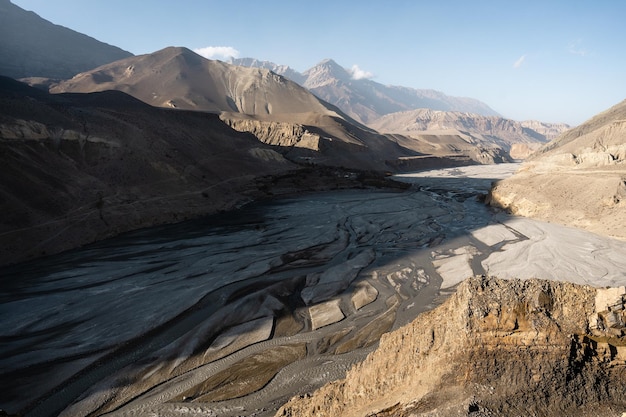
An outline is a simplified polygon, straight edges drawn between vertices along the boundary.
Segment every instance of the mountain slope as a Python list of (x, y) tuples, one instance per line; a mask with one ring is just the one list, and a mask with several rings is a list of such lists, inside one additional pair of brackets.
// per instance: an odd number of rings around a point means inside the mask
[(118, 60), (133, 55), (125, 51), (64, 27), (53, 24), (32, 12), (26, 11), (6, 0), (0, 0), (0, 74), (14, 78), (41, 77), (64, 79), (69, 78), (82, 71), (88, 70), (106, 63)]
[(263, 115), (308, 112), (312, 111), (330, 114), (335, 113), (305, 90), (296, 84), (266, 70), (232, 66), (223, 62), (208, 60), (185, 48), (170, 47), (153, 53), (124, 59), (80, 74), (52, 88), (51, 93), (68, 92), (91, 92), (109, 90), (117, 90), (125, 92), (151, 105), (162, 107), (216, 112), (231, 111), (242, 113)]
[(304, 75), (286, 65), (281, 65), (268, 61), (263, 61), (252, 58), (231, 58), (227, 61), (232, 65), (255, 68), (267, 69), (277, 74), (285, 77), (301, 85), (303, 84), (306, 79)]
[(626, 240), (626, 100), (567, 132), (540, 149), (529, 159), (518, 173), (506, 180), (497, 183), (491, 191), (490, 204), (504, 208), (514, 213), (587, 229), (594, 232)]
[[(394, 161), (423, 154), (421, 146), (414, 141), (402, 144), (395, 138), (379, 134), (349, 117), (336, 107), (321, 100), (301, 86), (266, 69), (248, 68), (206, 59), (185, 48), (170, 47), (154, 53), (121, 60), (78, 75), (53, 87), (50, 92), (90, 92), (108, 90), (120, 90), (155, 106), (204, 111), (219, 112), (223, 120), (236, 130), (253, 133), (260, 141), (280, 147), (280, 151), (291, 159), (358, 169), (397, 170), (399, 165)], [(483, 152), (470, 148), (461, 150), (449, 149), (444, 153), (436, 153), (436, 158), (447, 157), (445, 164), (492, 163), (500, 158), (492, 156), (476, 158)], [(412, 161), (406, 168), (419, 169), (425, 160)]]
[(255, 178), (268, 174), (285, 172), (296, 168), (277, 153), (251, 136), (231, 130), (214, 114), (153, 108), (121, 92), (109, 91), (100, 93), (51, 95), (8, 78), (0, 77), (0, 163), (3, 181), (0, 187), (0, 264), (61, 251), (126, 231), (155, 224), (175, 222), (230, 207), (238, 202), (250, 200), (257, 190)]
[[(528, 156), (532, 150), (536, 150), (543, 144), (554, 138), (556, 133), (561, 133), (569, 127), (563, 124), (551, 124), (536, 122), (518, 122), (497, 116), (485, 116), (469, 113), (418, 109), (410, 111), (388, 114), (370, 123), (369, 126), (382, 133), (398, 133), (413, 136), (436, 135), (446, 131), (450, 136), (455, 134), (461, 137), (469, 137), (477, 143), (490, 144), (496, 144), (509, 153), (515, 159), (522, 159)], [(533, 126), (551, 136), (540, 133), (528, 126)]]

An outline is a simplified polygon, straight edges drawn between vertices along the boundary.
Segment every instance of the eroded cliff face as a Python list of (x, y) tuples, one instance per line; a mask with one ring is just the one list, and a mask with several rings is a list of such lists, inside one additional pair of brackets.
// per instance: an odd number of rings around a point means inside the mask
[(222, 113), (221, 119), (232, 128), (238, 131), (251, 133), (262, 142), (271, 145), (290, 148), (295, 147), (305, 148), (316, 151), (320, 151), (319, 144), (321, 139), (319, 135), (312, 133), (304, 126), (300, 124), (274, 121), (262, 121), (245, 118), (236, 118)]
[(486, 277), (474, 277), (460, 284), (456, 293), (436, 309), (421, 315), (410, 324), (382, 337), (379, 347), (362, 363), (350, 370), (345, 379), (328, 384), (309, 396), (294, 398), (279, 410), (277, 416), (405, 416), (506, 415), (588, 415), (599, 412), (618, 415), (626, 409), (626, 340), (624, 336), (624, 310), (625, 288), (600, 289), (572, 284), (537, 280), (509, 281)]

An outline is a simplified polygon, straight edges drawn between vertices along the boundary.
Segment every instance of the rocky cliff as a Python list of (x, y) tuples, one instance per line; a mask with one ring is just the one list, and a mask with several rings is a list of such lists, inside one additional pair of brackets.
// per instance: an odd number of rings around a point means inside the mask
[(581, 125), (564, 133), (556, 139), (537, 150), (514, 176), (499, 182), (492, 188), (488, 201), (491, 205), (503, 208), (513, 213), (583, 228), (602, 234), (626, 240), (626, 100), (594, 117)]
[(455, 294), (437, 308), (421, 315), (410, 324), (382, 337), (378, 348), (362, 363), (352, 368), (345, 379), (328, 384), (312, 394), (292, 399), (278, 411), (277, 416), (455, 416), (526, 415), (558, 416), (565, 415), (617, 415), (626, 409), (626, 389), (625, 288), (599, 289), (567, 283), (536, 280), (508, 281), (485, 277), (474, 277), (460, 284)]

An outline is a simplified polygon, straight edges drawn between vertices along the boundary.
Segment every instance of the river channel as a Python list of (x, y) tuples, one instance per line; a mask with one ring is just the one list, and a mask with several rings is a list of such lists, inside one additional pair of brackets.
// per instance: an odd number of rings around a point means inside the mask
[(310, 194), (253, 204), (232, 212), (184, 223), (141, 230), (77, 250), (6, 268), (0, 271), (0, 409), (29, 416), (144, 415), (203, 415), (207, 416), (270, 415), (291, 396), (303, 394), (342, 375), (374, 348), (382, 334), (409, 322), (421, 312), (432, 309), (464, 279), (475, 274), (491, 274), (506, 278), (538, 278), (566, 280), (598, 286), (623, 285), (626, 281), (626, 243), (578, 230), (494, 212), (479, 200), (494, 180), (510, 175), (519, 166), (510, 164), (441, 170), (397, 177), (414, 185), (408, 191), (358, 190)]

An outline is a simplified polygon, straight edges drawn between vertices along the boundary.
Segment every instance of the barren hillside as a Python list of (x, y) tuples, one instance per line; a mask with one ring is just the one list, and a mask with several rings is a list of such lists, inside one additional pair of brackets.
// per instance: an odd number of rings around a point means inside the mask
[(552, 124), (536, 122), (519, 122), (497, 116), (484, 116), (479, 114), (425, 109), (418, 109), (409, 111), (388, 114), (367, 124), (372, 128), (382, 133), (398, 133), (417, 138), (438, 135), (456, 136), (458, 146), (464, 146), (469, 141), (486, 146), (497, 146), (510, 154), (513, 159), (524, 159), (543, 144), (554, 138), (566, 130), (569, 126), (562, 124)]
[(350, 116), (363, 123), (368, 123), (386, 114), (420, 108), (429, 108), (437, 110), (450, 110), (470, 112), (486, 115), (498, 115), (487, 104), (471, 98), (449, 96), (441, 92), (429, 89), (415, 89), (407, 87), (383, 85), (370, 79), (355, 77), (350, 71), (331, 59), (325, 59), (303, 73), (297, 72), (287, 66), (249, 58), (231, 60), (232, 64), (250, 67), (266, 68), (285, 76), (305, 87), (322, 99), (337, 106)]
[(516, 175), (495, 185), (491, 192), (490, 204), (502, 207), (516, 214), (538, 218), (587, 229), (597, 233), (626, 240), (626, 100), (596, 116), (579, 126), (566, 132), (558, 138), (541, 148), (522, 168)]
[(50, 95), (8, 78), (2, 78), (0, 85), (0, 159), (3, 179), (0, 189), (0, 208), (3, 214), (0, 224), (0, 264), (64, 250), (125, 231), (156, 224), (173, 222), (231, 207), (236, 203), (247, 200), (246, 193), (256, 189), (255, 178), (272, 173), (284, 172), (295, 167), (280, 155), (250, 135), (238, 133), (225, 125), (216, 114), (175, 111), (151, 107), (123, 93), (113, 91), (89, 94)]
[[(498, 146), (470, 143), (465, 146), (444, 146), (440, 149), (425, 141), (382, 135), (352, 119), (337, 108), (321, 100), (299, 85), (265, 69), (241, 67), (206, 59), (187, 49), (170, 47), (154, 53), (125, 59), (81, 74), (52, 88), (50, 92), (93, 92), (113, 89), (123, 91), (149, 104), (170, 108), (219, 112), (223, 120), (236, 130), (252, 133), (262, 142), (274, 145), (279, 152), (293, 160), (362, 169), (389, 170), (414, 170), (430, 166), (439, 159), (442, 165), (501, 162), (508, 160)], [(434, 160), (424, 160), (425, 155)]]

